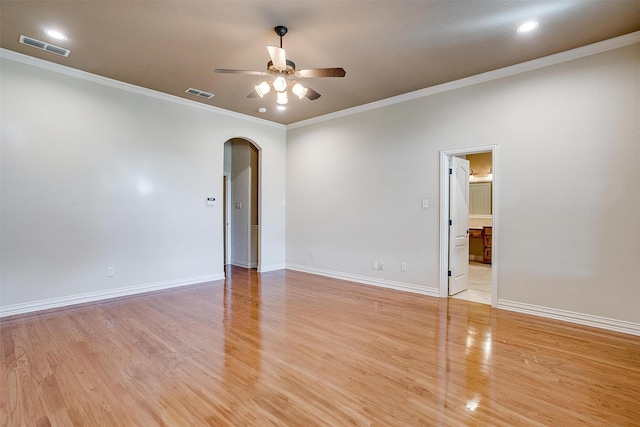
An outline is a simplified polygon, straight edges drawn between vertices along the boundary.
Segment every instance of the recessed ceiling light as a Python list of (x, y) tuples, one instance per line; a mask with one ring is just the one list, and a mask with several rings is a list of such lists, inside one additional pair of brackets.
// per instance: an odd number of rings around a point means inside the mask
[(286, 106), (282, 105), (277, 105), (277, 109), (281, 111), (286, 110)]
[(64, 34), (58, 31), (49, 29), (47, 29), (43, 32), (49, 36), (58, 40), (65, 40), (68, 38)]
[(535, 21), (530, 21), (521, 25), (517, 28), (517, 32), (520, 33), (529, 32), (535, 29), (539, 26), (539, 22)]
[(258, 112), (261, 113), (266, 113), (267, 111), (268, 110), (264, 107), (260, 107), (259, 109), (258, 107)]

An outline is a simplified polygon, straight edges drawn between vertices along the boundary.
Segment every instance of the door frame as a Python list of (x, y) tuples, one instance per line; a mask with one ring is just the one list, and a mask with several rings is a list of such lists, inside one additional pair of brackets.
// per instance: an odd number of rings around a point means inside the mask
[(225, 267), (230, 264), (231, 255), (229, 242), (230, 240), (230, 201), (230, 173), (226, 172), (223, 172), (223, 242), (223, 258)]
[[(227, 226), (226, 233), (223, 232), (223, 243), (226, 254), (226, 265), (238, 265), (231, 262), (232, 257), (231, 236), (232, 211), (233, 207), (231, 191), (232, 187), (232, 173), (229, 171), (225, 171), (225, 165), (226, 153), (225, 148), (226, 144), (235, 140), (242, 140), (246, 142), (256, 150), (257, 158), (257, 188), (255, 188), (257, 199), (257, 207), (256, 205), (258, 228), (257, 242), (256, 267), (251, 267), (247, 261), (247, 265), (239, 265), (243, 268), (256, 268), (261, 273), (262, 252), (262, 185), (263, 181), (262, 164), (263, 157), (262, 152), (262, 147), (250, 138), (242, 136), (228, 138), (222, 143), (223, 155), (223, 177), (226, 177), (227, 189), (226, 206), (223, 207), (227, 215), (227, 222), (229, 222), (229, 226)], [(248, 228), (248, 235), (250, 240), (253, 224), (250, 224)], [(250, 200), (246, 207), (253, 208)], [(223, 222), (223, 228), (227, 223)], [(248, 247), (251, 247), (250, 241)]]
[[(441, 298), (448, 298), (449, 243), (449, 227), (448, 223), (449, 217), (449, 161), (451, 157), (461, 155), (492, 152), (492, 221), (493, 225), (492, 254), (498, 254), (499, 230), (499, 213), (497, 209), (499, 205), (498, 166), (498, 145), (490, 145), (486, 146), (449, 150), (440, 150), (440, 242), (439, 293)], [(498, 297), (498, 271), (499, 257), (492, 256), (491, 306), (496, 308)]]

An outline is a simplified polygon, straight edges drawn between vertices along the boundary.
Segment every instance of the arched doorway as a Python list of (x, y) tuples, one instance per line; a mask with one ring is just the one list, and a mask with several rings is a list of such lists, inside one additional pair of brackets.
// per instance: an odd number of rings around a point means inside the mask
[(224, 259), (225, 265), (234, 265), (246, 268), (259, 268), (259, 237), (260, 231), (259, 208), (259, 149), (250, 141), (243, 138), (233, 138), (225, 142), (224, 149), (224, 175), (223, 179), (224, 197)]

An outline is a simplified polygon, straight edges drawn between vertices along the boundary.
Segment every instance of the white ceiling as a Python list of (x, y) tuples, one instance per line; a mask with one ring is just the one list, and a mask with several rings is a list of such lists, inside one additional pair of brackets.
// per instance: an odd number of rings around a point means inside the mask
[[(2, 1), (0, 5), (0, 47), (125, 82), (237, 112), (284, 124), (288, 124), (549, 55), (640, 30), (640, 0), (466, 1), (451, 0), (305, 1), (215, 1)], [(304, 83), (323, 95), (315, 101), (291, 99), (286, 111), (276, 111), (274, 93), (253, 100), (246, 97), (263, 77), (212, 73), (213, 68), (264, 70), (269, 59), (265, 45), (278, 45), (279, 40), (272, 28), (283, 24), (290, 30), (282, 42), (288, 56), (299, 68), (344, 67), (347, 77), (305, 79)], [(20, 34), (70, 49), (72, 54), (66, 58), (19, 44)], [(537, 19), (541, 25), (534, 33), (520, 34), (514, 31), (519, 24), (530, 19)], [(45, 28), (59, 29), (69, 37), (64, 41), (53, 40), (43, 33)], [(183, 92), (191, 87), (215, 94), (210, 101)], [(258, 107), (267, 107), (267, 113), (258, 113)]]

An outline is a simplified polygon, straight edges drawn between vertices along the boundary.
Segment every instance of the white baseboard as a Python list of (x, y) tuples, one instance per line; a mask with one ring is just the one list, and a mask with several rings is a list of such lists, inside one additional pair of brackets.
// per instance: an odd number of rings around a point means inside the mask
[(0, 307), (0, 318), (4, 317), (73, 305), (104, 300), (119, 297), (132, 295), (172, 288), (203, 283), (211, 281), (224, 280), (224, 274), (196, 277), (170, 281), (166, 281), (144, 284), (109, 290), (92, 292), (48, 299), (24, 303), (9, 305)]
[(238, 267), (245, 268), (257, 268), (257, 264), (256, 263), (252, 263), (242, 260), (232, 260), (228, 263), (230, 264)]
[(285, 269), (287, 267), (283, 264), (274, 264), (270, 265), (259, 265), (257, 268), (258, 272), (267, 272)]
[(245, 261), (232, 260), (227, 264), (243, 268), (256, 268), (258, 272), (267, 272), (285, 269), (287, 267), (283, 264), (261, 265), (257, 265), (254, 263), (249, 263)]
[(636, 323), (613, 319), (569, 311), (540, 306), (506, 300), (498, 299), (497, 308), (507, 310), (549, 318), (598, 328), (640, 336), (640, 324)]
[(376, 286), (409, 292), (435, 297), (439, 297), (439, 292), (438, 288), (426, 288), (413, 284), (369, 277), (340, 272), (293, 264), (287, 264), (285, 268), (292, 270), (329, 277), (364, 284)]
[[(546, 307), (499, 299), (496, 308), (512, 311), (584, 325), (619, 332), (640, 336), (640, 324), (614, 319)], [(385, 280), (339, 272), (292, 264), (287, 264), (286, 268), (292, 270), (376, 286), (411, 292), (434, 297), (440, 297), (438, 288), (423, 288), (413, 284)]]

